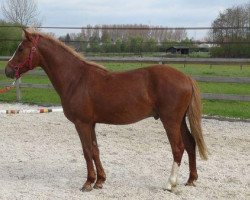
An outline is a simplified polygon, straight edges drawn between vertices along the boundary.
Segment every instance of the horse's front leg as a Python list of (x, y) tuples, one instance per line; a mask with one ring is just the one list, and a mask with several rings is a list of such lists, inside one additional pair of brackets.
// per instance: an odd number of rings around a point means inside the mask
[(99, 150), (98, 146), (97, 141), (95, 130), (95, 126), (93, 126), (92, 133), (93, 149), (93, 159), (96, 167), (97, 175), (97, 180), (94, 187), (96, 189), (101, 189), (103, 187), (103, 183), (104, 183), (106, 179), (106, 175), (102, 166), (102, 164), (100, 159)]
[(81, 141), (84, 155), (86, 161), (87, 169), (87, 179), (83, 186), (81, 190), (84, 191), (91, 191), (92, 189), (92, 184), (95, 182), (96, 178), (96, 174), (94, 169), (93, 158), (93, 152), (92, 133), (92, 125), (87, 123), (77, 122), (75, 125)]

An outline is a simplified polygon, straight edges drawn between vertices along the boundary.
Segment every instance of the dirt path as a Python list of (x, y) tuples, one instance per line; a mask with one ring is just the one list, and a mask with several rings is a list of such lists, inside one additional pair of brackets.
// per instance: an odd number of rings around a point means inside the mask
[[(250, 123), (221, 121), (203, 119), (203, 126), (206, 140), (211, 154), (208, 161), (204, 162), (198, 159), (198, 168), (199, 178), (197, 182), (197, 187), (184, 187), (188, 177), (188, 169), (187, 154), (184, 155), (179, 177), (179, 184), (173, 193), (164, 190), (172, 166), (172, 156), (169, 143), (160, 121), (155, 121), (152, 117), (135, 124), (123, 126), (97, 125), (97, 135), (101, 153), (101, 157), (107, 176), (107, 182), (102, 190), (94, 190), (88, 193), (83, 193), (79, 190), (86, 177), (86, 167), (79, 139), (73, 125), (66, 119), (62, 113), (44, 114), (0, 115), (1, 124), (0, 129), (0, 199), (6, 199), (11, 200), (16, 199), (39, 200), (56, 199), (60, 200), (109, 199), (174, 199), (197, 199), (250, 199)], [(7, 109), (8, 105), (6, 104), (0, 107)]]

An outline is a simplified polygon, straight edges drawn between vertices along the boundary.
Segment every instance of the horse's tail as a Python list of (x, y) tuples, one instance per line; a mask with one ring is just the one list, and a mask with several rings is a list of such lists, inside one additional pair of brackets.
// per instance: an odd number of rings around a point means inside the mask
[(207, 160), (208, 158), (207, 148), (203, 137), (201, 125), (202, 109), (200, 92), (198, 87), (195, 81), (191, 78), (190, 79), (192, 86), (192, 91), (193, 89), (191, 101), (189, 105), (187, 113), (188, 115), (190, 126), (191, 131), (191, 135), (193, 136), (198, 147), (199, 152), (201, 159)]

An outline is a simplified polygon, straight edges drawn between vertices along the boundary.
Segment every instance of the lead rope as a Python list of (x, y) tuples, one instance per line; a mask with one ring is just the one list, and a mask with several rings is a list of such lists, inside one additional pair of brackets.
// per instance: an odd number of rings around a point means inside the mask
[(0, 89), (0, 94), (4, 93), (10, 90), (15, 87), (15, 86), (17, 79), (10, 85), (5, 87), (6, 88)]

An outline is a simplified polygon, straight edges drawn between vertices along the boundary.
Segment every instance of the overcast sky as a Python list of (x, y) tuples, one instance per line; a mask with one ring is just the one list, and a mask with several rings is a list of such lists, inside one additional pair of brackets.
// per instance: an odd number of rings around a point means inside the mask
[[(218, 16), (219, 12), (233, 6), (248, 3), (250, 0), (37, 0), (41, 18), (44, 26), (85, 26), (88, 24), (94, 25), (107, 24), (136, 24), (159, 25), (171, 27), (190, 26), (210, 26), (213, 20)], [(0, 11), (0, 18), (4, 18), (3, 17)], [(194, 38), (197, 34), (201, 34), (195, 32)], [(0, 0), (1, 4), (4, 0)]]

